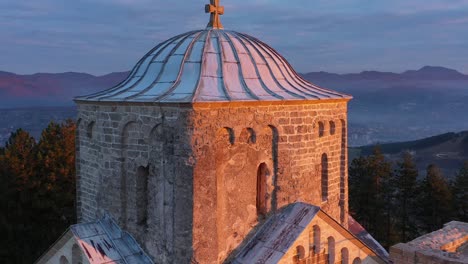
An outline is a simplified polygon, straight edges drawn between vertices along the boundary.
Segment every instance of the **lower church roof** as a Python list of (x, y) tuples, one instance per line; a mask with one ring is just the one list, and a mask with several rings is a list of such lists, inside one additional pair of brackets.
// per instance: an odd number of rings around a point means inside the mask
[[(365, 245), (382, 263), (389, 263), (388, 254), (372, 236), (366, 231), (353, 219), (353, 230), (349, 230), (343, 227), (325, 213), (319, 207), (300, 202), (296, 202), (282, 209), (277, 213), (272, 215), (255, 231), (253, 236), (241, 246), (239, 250), (233, 254), (232, 259), (227, 263), (236, 264), (265, 263), (278, 263), (283, 257), (302, 233), (304, 232), (314, 218), (318, 215), (324, 218), (339, 230), (338, 231), (347, 233), (348, 235), (357, 239), (361, 245)], [(362, 229), (356, 229), (356, 223)], [(358, 231), (356, 234), (352, 231)]]
[(71, 239), (79, 246), (83, 257), (91, 264), (105, 264), (109, 263), (128, 264), (132, 263), (150, 264), (154, 264), (150, 257), (145, 253), (136, 241), (131, 235), (120, 228), (112, 217), (106, 214), (103, 218), (95, 222), (82, 223), (71, 226), (59, 240), (36, 262), (37, 264), (48, 263), (53, 256), (65, 243)]

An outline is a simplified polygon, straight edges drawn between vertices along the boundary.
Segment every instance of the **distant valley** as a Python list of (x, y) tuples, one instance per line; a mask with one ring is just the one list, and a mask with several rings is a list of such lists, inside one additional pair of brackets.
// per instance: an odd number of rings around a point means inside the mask
[[(378, 145), (387, 158), (395, 164), (401, 160), (403, 152), (408, 151), (412, 154), (421, 176), (425, 175), (428, 164), (434, 164), (440, 167), (446, 177), (453, 178), (461, 167), (464, 161), (468, 161), (468, 131), (464, 131), (457, 133), (447, 133), (431, 137), (413, 141), (390, 143)], [(362, 155), (370, 155), (376, 146), (371, 144), (368, 146), (349, 148), (349, 158), (350, 162), (355, 158)]]
[[(303, 74), (304, 78), (320, 86), (353, 95), (354, 99), (349, 103), (349, 142), (351, 146), (358, 146), (381, 142), (381, 143), (413, 140), (449, 132), (468, 130), (468, 76), (454, 70), (441, 67), (426, 66), (420, 69), (396, 73), (369, 71), (353, 74), (338, 74), (323, 72), (312, 72)], [(51, 119), (58, 121), (76, 117), (73, 100), (75, 96), (88, 94), (111, 87), (122, 81), (129, 72), (120, 72), (99, 76), (73, 72), (52, 74), (48, 73), (40, 73), (29, 75), (21, 75), (0, 71), (0, 145), (7, 139), (10, 132), (20, 127), (30, 131), (36, 137)]]

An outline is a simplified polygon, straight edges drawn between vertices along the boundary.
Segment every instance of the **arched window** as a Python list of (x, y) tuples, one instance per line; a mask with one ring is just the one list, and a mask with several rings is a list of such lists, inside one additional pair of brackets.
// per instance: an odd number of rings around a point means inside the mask
[(335, 122), (334, 121), (330, 121), (329, 123), (330, 129), (330, 134), (333, 135), (335, 134), (336, 130)]
[(324, 153), (321, 158), (321, 179), (322, 197), (322, 201), (327, 201), (328, 199), (328, 184), (329, 180), (328, 179), (329, 175), (328, 168), (328, 159), (327, 154)]
[(89, 123), (87, 127), (87, 137), (90, 139), (92, 139), (94, 135), (95, 131), (95, 122), (93, 121)]
[(320, 228), (318, 225), (314, 225), (313, 227), (314, 245), (314, 253), (316, 254), (320, 253), (321, 248), (320, 245), (321, 241), (320, 240), (321, 233)]
[(69, 264), (69, 263), (68, 259), (64, 256), (62, 255), (60, 258), (59, 262), (61, 263), (59, 264)]
[(346, 247), (341, 249), (341, 264), (349, 264), (349, 252), (347, 248)]
[(325, 127), (323, 122), (320, 122), (318, 123), (319, 127), (319, 137), (323, 137), (325, 134)]
[(141, 166), (137, 168), (136, 189), (136, 195), (137, 221), (138, 225), (146, 225), (148, 216), (148, 183), (149, 169), (149, 165), (146, 167)]
[(72, 248), (72, 264), (82, 264), (82, 256), (81, 251), (78, 245), (76, 244), (74, 244)]
[(270, 174), (270, 172), (266, 164), (265, 163), (261, 163), (258, 168), (257, 173), (257, 194), (256, 201), (257, 215), (260, 217), (264, 217), (266, 214), (268, 209), (267, 206), (267, 178)]
[(328, 242), (328, 258), (329, 262), (327, 263), (335, 263), (335, 240), (334, 238), (330, 236), (327, 240)]
[(353, 261), (353, 263), (351, 264), (361, 264), (361, 259), (358, 257), (356, 257)]
[(305, 251), (304, 247), (299, 245), (299, 246), (296, 247), (296, 250), (295, 263), (299, 263), (299, 261), (305, 259)]

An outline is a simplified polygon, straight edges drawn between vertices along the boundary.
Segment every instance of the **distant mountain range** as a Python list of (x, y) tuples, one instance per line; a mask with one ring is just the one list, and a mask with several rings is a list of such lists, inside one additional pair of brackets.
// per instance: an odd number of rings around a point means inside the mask
[[(353, 95), (354, 99), (349, 103), (350, 144), (354, 146), (370, 144), (374, 142), (389, 142), (413, 140), (452, 131), (468, 130), (468, 76), (455, 70), (442, 67), (426, 66), (418, 70), (411, 70), (400, 73), (369, 71), (352, 74), (339, 74), (324, 72), (312, 72), (303, 74), (304, 78), (317, 85), (338, 91)], [(112, 87), (125, 79), (129, 72), (118, 72), (100, 76), (94, 76), (89, 74), (72, 72), (52, 74), (48, 73), (40, 73), (29, 75), (21, 75), (0, 71), (0, 108), (12, 108), (44, 106), (52, 107), (61, 106), (74, 106), (72, 99), (76, 96), (89, 94)]]
[(0, 71), (0, 108), (10, 108), (36, 106), (58, 106), (73, 105), (72, 99), (76, 96), (88, 94), (111, 87), (119, 83), (127, 76), (129, 72), (118, 72), (100, 76), (95, 76), (90, 74), (73, 72), (59, 73), (38, 73), (30, 75), (20, 75), (12, 73)]
[[(38, 73), (30, 75), (21, 75), (13, 73), (0, 71), (0, 108), (7, 108), (37, 106), (54, 106), (73, 105), (72, 98), (79, 95), (84, 95), (112, 87), (125, 79), (129, 72), (116, 72), (101, 76), (95, 76), (90, 74), (73, 72), (59, 73)], [(453, 80), (468, 80), (468, 75), (465, 75), (455, 70), (442, 67), (426, 66), (418, 70), (412, 70), (406, 71), (400, 74), (398, 73), (371, 71), (364, 71), (360, 73), (350, 74), (339, 74), (324, 72), (312, 72), (304, 74), (303, 77), (313, 82), (317, 82), (370, 81), (388, 82), (389, 81), (420, 81), (437, 80), (442, 81)]]
[(402, 73), (383, 72), (375, 71), (364, 71), (360, 73), (343, 74), (339, 74), (324, 72), (311, 72), (302, 75), (307, 79), (314, 80), (329, 80), (327, 81), (336, 80), (344, 81), (346, 80), (350, 81), (361, 80), (378, 80), (393, 81), (416, 80), (468, 80), (468, 76), (456, 70), (437, 66), (425, 66), (418, 70), (409, 70)]

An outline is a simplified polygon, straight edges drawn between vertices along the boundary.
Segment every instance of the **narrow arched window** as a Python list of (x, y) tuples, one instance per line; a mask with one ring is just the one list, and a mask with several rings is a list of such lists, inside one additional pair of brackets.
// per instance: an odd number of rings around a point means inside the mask
[(145, 167), (141, 166), (137, 168), (136, 189), (136, 193), (137, 223), (140, 225), (146, 225), (148, 216), (148, 182), (149, 170), (149, 166)]
[(356, 257), (353, 261), (353, 263), (351, 264), (361, 264), (361, 259), (358, 257)]
[(74, 244), (72, 248), (72, 264), (82, 264), (82, 256), (81, 251), (78, 245), (76, 244)]
[(336, 130), (336, 126), (334, 121), (330, 121), (329, 123), (330, 129), (330, 134), (333, 135), (335, 134)]
[(87, 136), (90, 140), (91, 139), (95, 136), (95, 122), (93, 121), (89, 123), (87, 127)]
[(327, 154), (323, 154), (321, 158), (321, 179), (322, 197), (322, 201), (327, 201), (328, 199), (328, 184), (329, 180), (328, 179), (329, 175), (328, 166), (328, 159)]
[(335, 240), (334, 238), (330, 236), (327, 240), (328, 242), (328, 258), (329, 262), (327, 263), (335, 263)]
[(61, 263), (59, 264), (69, 264), (69, 263), (68, 259), (64, 256), (62, 255), (60, 258), (59, 262)]
[(300, 260), (305, 258), (305, 250), (303, 246), (297, 246), (296, 248), (298, 259)]
[(325, 127), (323, 122), (320, 122), (318, 123), (319, 127), (319, 137), (323, 137), (325, 134)]
[(341, 249), (341, 264), (349, 264), (349, 252), (347, 248), (346, 247)]
[(313, 227), (314, 245), (314, 252), (315, 254), (319, 254), (321, 249), (320, 244), (321, 243), (320, 238), (321, 234), (320, 227), (318, 225), (314, 225)]
[(267, 177), (269, 176), (270, 172), (266, 164), (265, 163), (261, 163), (258, 168), (257, 173), (257, 194), (256, 201), (257, 215), (260, 217), (264, 217), (266, 214), (268, 209), (267, 206), (267, 199), (268, 201), (267, 192)]

